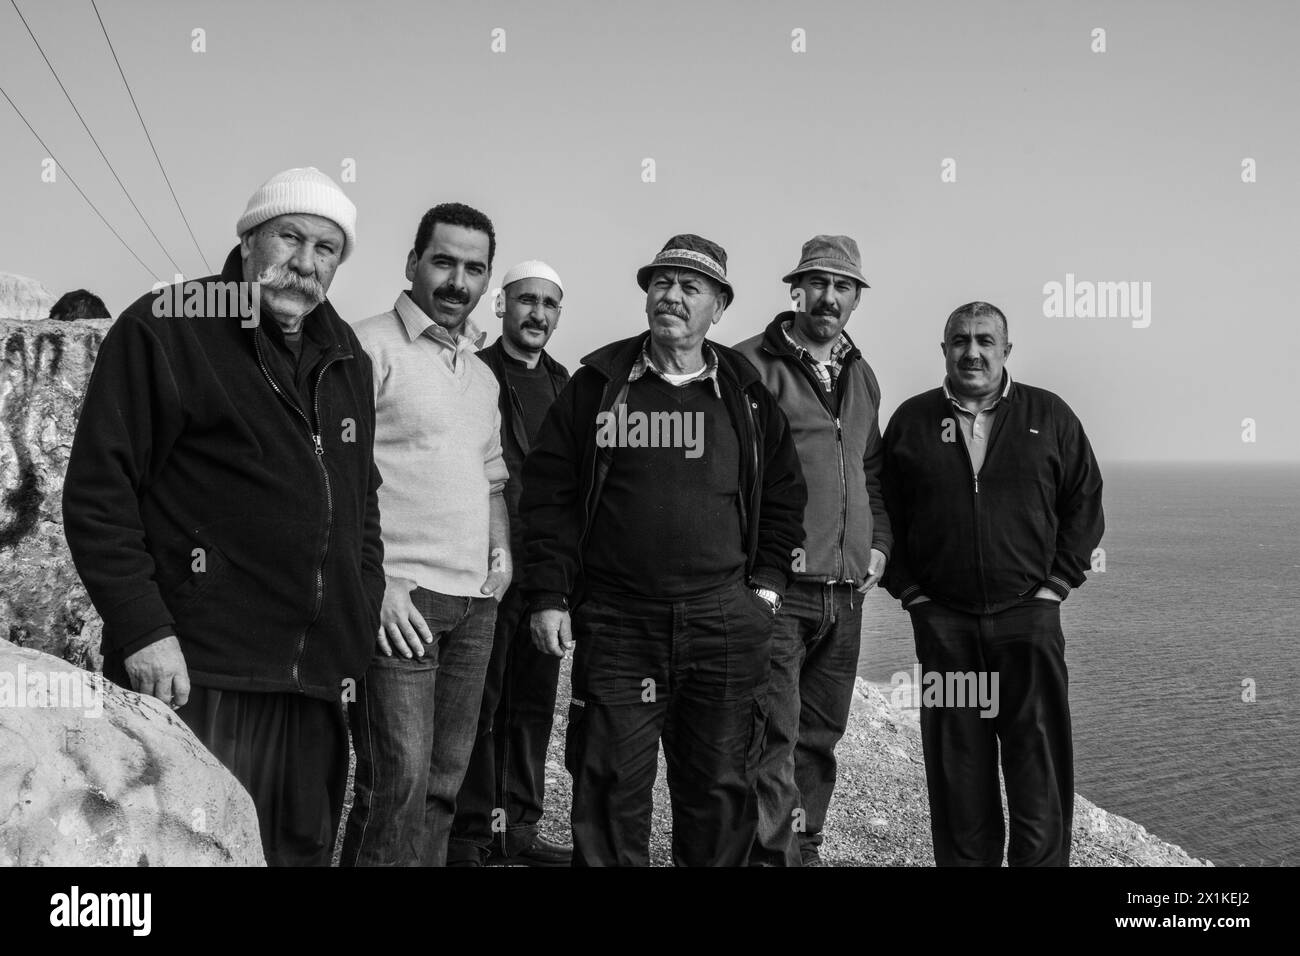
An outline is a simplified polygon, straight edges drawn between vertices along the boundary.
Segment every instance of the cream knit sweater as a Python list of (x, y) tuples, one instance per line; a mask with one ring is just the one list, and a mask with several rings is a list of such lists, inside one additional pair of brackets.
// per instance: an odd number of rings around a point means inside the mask
[(426, 589), (450, 595), (483, 597), (480, 590), (489, 569), (489, 496), (502, 494), (508, 475), (501, 447), (497, 381), (488, 367), (473, 354), (484, 337), (470, 322), (455, 342), (403, 292), (392, 310), (355, 323), (354, 330), (373, 364), (376, 408), (375, 461), (383, 480), (379, 493), (385, 574), (408, 579)]

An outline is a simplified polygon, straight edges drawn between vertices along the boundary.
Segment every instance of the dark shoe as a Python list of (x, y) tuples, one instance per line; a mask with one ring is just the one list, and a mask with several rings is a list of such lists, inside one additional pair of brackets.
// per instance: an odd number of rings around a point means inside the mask
[(481, 867), (485, 864), (476, 859), (458, 859), (456, 860), (447, 860), (446, 867)]
[(538, 833), (527, 848), (512, 856), (504, 856), (494, 855), (490, 857), (488, 865), (542, 867), (567, 867), (571, 865), (573, 848), (569, 845), (553, 842)]

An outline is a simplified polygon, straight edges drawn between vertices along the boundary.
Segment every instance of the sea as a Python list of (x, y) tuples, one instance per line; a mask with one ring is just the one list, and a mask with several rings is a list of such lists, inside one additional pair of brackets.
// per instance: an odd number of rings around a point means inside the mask
[[(1105, 570), (1096, 572), (1062, 605), (1074, 739), (1076, 791), (1105, 809), (1134, 820), (1155, 835), (1219, 866), (1300, 865), (1300, 465), (1148, 464), (1104, 462)], [(908, 617), (886, 593), (876, 589), (866, 601), (859, 675), (886, 684), (895, 672), (910, 671), (916, 659)]]

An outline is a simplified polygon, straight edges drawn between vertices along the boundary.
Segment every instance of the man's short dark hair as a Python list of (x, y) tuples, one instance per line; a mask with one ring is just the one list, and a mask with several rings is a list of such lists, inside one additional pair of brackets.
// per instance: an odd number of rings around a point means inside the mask
[(945, 323), (944, 332), (944, 339), (947, 339), (949, 330), (953, 322), (960, 318), (968, 317), (973, 318), (994, 317), (999, 320), (1004, 342), (1009, 341), (1009, 336), (1007, 320), (1002, 311), (992, 304), (980, 300), (962, 305), (952, 312)]
[(495, 253), (496, 244), (494, 227), (491, 221), (485, 214), (474, 208), (461, 203), (451, 202), (437, 205), (429, 210), (422, 218), (419, 224), (414, 243), (414, 249), (417, 259), (422, 255), (432, 238), (435, 225), (439, 223), (461, 227), (486, 233), (489, 239), (488, 267), (491, 268)]
[(49, 319), (70, 321), (81, 319), (93, 319), (112, 318), (104, 302), (96, 295), (84, 289), (64, 293), (50, 308)]

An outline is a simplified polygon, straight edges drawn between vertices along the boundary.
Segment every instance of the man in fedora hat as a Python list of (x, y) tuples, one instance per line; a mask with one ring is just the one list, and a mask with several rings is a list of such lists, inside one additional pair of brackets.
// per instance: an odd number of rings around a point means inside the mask
[(356, 245), (356, 207), (329, 177), (313, 167), (277, 173), (254, 193), (235, 228), (239, 238), (219, 274), (155, 291), (129, 306), (104, 338), (85, 397), (64, 483), (63, 513), (69, 549), (102, 619), (105, 676), (177, 708), (177, 714), (248, 790), (256, 807), (265, 857), (270, 865), (328, 865), (345, 795), (349, 750), (344, 704), (367, 668), (385, 590), (377, 492), (381, 480), (372, 457), (375, 422), (372, 366), (353, 331), (325, 298), (333, 278)]
[(766, 683), (772, 622), (789, 577), (791, 551), (800, 545), (806, 491), (786, 418), (747, 360), (705, 337), (734, 296), (722, 247), (689, 233), (673, 237), (636, 278), (645, 295), (649, 331), (588, 354), (549, 414), (524, 468), (523, 514), (532, 633), (538, 648), (560, 657), (576, 642), (565, 763), (573, 778), (574, 866), (647, 864), (652, 790), (663, 740), (673, 812), (673, 860), (679, 865), (744, 865), (758, 821), (753, 782), (765, 724), (761, 691)]
[(848, 236), (818, 235), (804, 243), (798, 265), (781, 280), (789, 284), (795, 309), (778, 314), (762, 332), (735, 347), (752, 362), (788, 418), (808, 487), (804, 543), (792, 566), (792, 577), (773, 632), (772, 669), (767, 698), (768, 734), (758, 775), (759, 828), (750, 863), (773, 865), (818, 865), (823, 826), (836, 780), (835, 747), (846, 729), (858, 663), (863, 597), (882, 575), (892, 540), (881, 493), (882, 441), (878, 418), (880, 389), (873, 371), (844, 329), (868, 286), (856, 242)]

